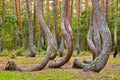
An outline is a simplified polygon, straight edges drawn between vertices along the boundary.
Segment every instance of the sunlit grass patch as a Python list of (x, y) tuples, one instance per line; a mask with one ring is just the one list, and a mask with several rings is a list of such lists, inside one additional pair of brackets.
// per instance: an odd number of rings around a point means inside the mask
[(120, 59), (116, 58), (111, 58), (113, 59), (109, 58), (108, 62), (111, 63), (119, 63), (120, 65)]

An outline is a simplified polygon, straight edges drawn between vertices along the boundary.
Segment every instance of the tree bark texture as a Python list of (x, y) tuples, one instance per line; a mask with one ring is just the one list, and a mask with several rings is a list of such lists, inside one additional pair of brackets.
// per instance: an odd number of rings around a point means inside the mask
[(58, 62), (50, 62), (49, 64), (49, 68), (58, 68), (62, 66), (69, 61), (72, 55), (73, 49), (73, 38), (71, 26), (69, 21), (67, 20), (69, 19), (67, 15), (66, 17), (66, 13), (68, 8), (67, 7), (69, 3), (69, 0), (64, 0), (63, 9), (61, 15), (61, 29), (64, 40), (65, 38), (66, 44), (67, 54)]
[[(101, 8), (99, 2), (99, 0), (92, 0), (92, 4), (94, 8), (94, 13), (93, 13), (95, 16), (95, 18), (93, 16), (93, 24), (95, 19), (97, 26), (96, 24), (96, 26), (94, 25), (91, 27), (95, 26), (94, 27), (94, 30), (98, 29), (97, 28), (98, 26), (99, 32), (98, 31), (99, 35), (101, 35), (101, 41), (102, 43), (95, 45), (97, 44), (93, 44), (93, 42), (90, 42), (92, 38), (91, 37), (93, 36), (89, 37), (88, 38), (88, 39), (91, 38), (88, 43), (88, 44), (92, 44), (92, 45), (91, 47), (89, 46), (91, 49), (92, 47), (93, 51), (90, 49), (92, 53), (94, 50), (95, 52), (95, 54), (99, 52), (96, 47), (101, 44), (101, 47), (97, 47), (101, 49), (100, 54), (95, 57), (95, 59), (93, 59), (90, 63), (86, 65), (85, 63), (77, 62), (79, 61), (75, 59), (73, 66), (74, 67), (76, 66), (81, 68), (85, 71), (89, 71), (90, 70), (95, 72), (99, 72), (104, 68), (107, 63), (111, 49), (111, 36), (110, 31), (108, 27), (107, 23), (104, 17), (103, 16)], [(88, 36), (90, 32), (90, 36), (93, 28), (90, 29), (89, 27)], [(97, 39), (98, 34), (94, 34), (95, 38)], [(93, 31), (96, 33), (97, 33), (97, 32)], [(96, 29), (95, 28), (96, 27)]]

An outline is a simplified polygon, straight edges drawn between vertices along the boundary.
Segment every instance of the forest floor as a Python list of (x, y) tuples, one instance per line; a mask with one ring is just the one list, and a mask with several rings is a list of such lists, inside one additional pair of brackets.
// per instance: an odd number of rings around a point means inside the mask
[[(92, 71), (88, 72), (84, 72), (80, 69), (74, 69), (72, 68), (73, 60), (77, 57), (72, 57), (69, 62), (60, 68), (54, 69), (47, 68), (47, 67), (40, 71), (30, 72), (26, 72), (10, 71), (5, 71), (4, 69), (5, 65), (10, 58), (8, 57), (0, 57), (0, 80), (120, 80), (120, 55), (117, 56), (117, 58), (113, 58), (112, 55), (111, 55), (109, 59), (108, 63), (103, 70), (99, 73), (91, 72)], [(41, 61), (44, 57), (42, 54), (41, 56), (37, 56), (34, 58), (22, 57), (20, 56), (14, 59), (13, 60), (18, 64), (24, 67), (30, 67), (37, 63)], [(91, 56), (79, 55), (80, 56), (76, 56), (82, 61), (83, 58), (87, 58), (91, 59)], [(61, 58), (57, 57), (54, 61), (57, 61)]]

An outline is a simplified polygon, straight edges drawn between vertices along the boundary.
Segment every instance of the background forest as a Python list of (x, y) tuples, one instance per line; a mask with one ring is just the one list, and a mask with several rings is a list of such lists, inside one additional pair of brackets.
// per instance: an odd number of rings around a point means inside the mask
[[(21, 5), (21, 10), (16, 13), (16, 10), (19, 5), (17, 6), (14, 0), (5, 0), (5, 13), (4, 11), (5, 20), (3, 34), (4, 35), (0, 40), (3, 41), (3, 45), (2, 49), (3, 49), (2, 53), (0, 53), (0, 55), (9, 55), (10, 53), (12, 54), (13, 52), (17, 53), (20, 51), (21, 55), (24, 51), (29, 50), (28, 29), (26, 25), (27, 25), (26, 14), (25, 1), (22, 1), (20, 7)], [(81, 0), (81, 7), (80, 14), (81, 12), (80, 21), (80, 51), (89, 51), (86, 39), (88, 29), (89, 25), (89, 18), (91, 11), (91, 4), (89, 0), (87, 3), (87, 0)], [(53, 24), (53, 6), (53, 2), (52, 0), (48, 0), (49, 1), (49, 5), (47, 4), (47, 0), (46, 1), (43, 1), (43, 15), (45, 20), (49, 26), (52, 32)], [(109, 3), (109, 10), (107, 14), (108, 14), (108, 23), (112, 36), (112, 43), (114, 43), (113, 41), (114, 35), (115, 17), (115, 0), (110, 0)], [(37, 52), (38, 52), (38, 29), (36, 25), (36, 23), (34, 11), (34, 1), (32, 0), (30, 0), (30, 9), (32, 21), (34, 41), (34, 46)], [(61, 38), (60, 25), (60, 13), (63, 1), (59, 0), (58, 0), (56, 4), (56, 31), (58, 44), (58, 48), (60, 45)], [(77, 4), (76, 5), (77, 1), (75, 0), (75, 1), (73, 0), (73, 11), (72, 22), (72, 26), (74, 37), (74, 50), (76, 50), (77, 33), (78, 25), (78, 17), (76, 12)], [(41, 50), (42, 52), (47, 45), (46, 41), (45, 43), (45, 47), (43, 42), (43, 46), (42, 44), (42, 37), (44, 34), (43, 32), (42, 34), (42, 29), (40, 26), (40, 52)], [(119, 36), (120, 32), (120, 28), (118, 27), (118, 46), (120, 49), (120, 38)], [(103, 6), (104, 12), (104, 16), (106, 16), (106, 3), (104, 2)], [(2, 0), (0, 2), (0, 8), (1, 6), (0, 12), (1, 17), (2, 15)], [(0, 18), (0, 26), (2, 26), (2, 18)], [(119, 27), (120, 25), (120, 18), (118, 18), (118, 25)], [(2, 34), (2, 27), (0, 27), (0, 31)], [(22, 38), (21, 37), (22, 41), (21, 43), (20, 39), (20, 35)], [(17, 19), (16, 15), (18, 15), (19, 18)], [(6, 52), (8, 51), (13, 51), (11, 52)]]
[[(119, 80), (120, 76), (120, 56), (119, 52), (120, 46), (120, 27), (119, 29), (120, 23), (120, 0), (0, 0), (0, 80), (40, 80), (48, 79), (57, 80), (62, 80), (81, 79), (85, 80), (89, 79), (93, 80), (93, 79), (97, 80), (102, 79), (106, 79)], [(16, 70), (17, 72), (11, 72), (11, 70)], [(102, 73), (97, 74), (94, 72), (101, 72)], [(31, 71), (39, 71), (33, 73)], [(18, 72), (20, 71), (23, 73)], [(92, 52), (92, 57), (91, 55)], [(88, 72), (86, 73), (83, 72)]]

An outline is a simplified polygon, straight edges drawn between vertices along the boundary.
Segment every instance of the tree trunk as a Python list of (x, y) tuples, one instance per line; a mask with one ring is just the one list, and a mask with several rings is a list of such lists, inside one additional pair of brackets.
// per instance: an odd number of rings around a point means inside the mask
[(114, 52), (113, 57), (117, 57), (116, 56), (118, 53), (118, 48), (117, 37), (117, 33), (118, 21), (118, 0), (116, 0), (116, 11), (115, 22), (114, 35)]
[(105, 8), (105, 0), (101, 0), (101, 6), (103, 14), (104, 16)]
[(108, 24), (108, 19), (109, 7), (109, 0), (106, 0), (106, 20)]
[[(88, 64), (87, 65), (83, 63), (79, 62), (76, 60), (74, 62), (73, 67), (76, 66), (81, 68), (85, 71), (89, 71), (90, 70), (95, 72), (99, 72), (104, 68), (107, 63), (111, 49), (111, 36), (110, 31), (108, 27), (107, 23), (104, 17), (103, 16), (101, 8), (99, 4), (99, 1), (97, 0), (92, 0), (92, 2), (94, 9), (94, 13), (96, 17), (95, 18), (95, 19), (93, 17), (93, 22), (95, 20), (96, 22), (96, 24), (100, 25), (98, 27), (100, 35), (101, 35), (102, 44), (101, 48), (102, 46), (100, 54), (96, 57), (95, 58), (95, 59)], [(96, 51), (97, 53), (99, 52), (97, 51)], [(97, 38), (95, 35), (94, 36)], [(93, 48), (92, 46), (91, 48)]]
[(49, 11), (50, 13), (49, 8), (49, 0), (46, 0), (46, 8), (47, 20), (47, 25), (50, 26), (50, 22), (49, 24), (50, 19), (50, 15)]
[(77, 14), (78, 18), (78, 23), (77, 36), (76, 49), (77, 47), (77, 55), (79, 55), (80, 51), (80, 14), (81, 6), (80, 8), (81, 2), (80, 0), (77, 0), (77, 5), (78, 11), (77, 9), (78, 13), (77, 11), (78, 15)]
[(88, 5), (88, 1), (90, 0), (85, 0), (85, 4), (86, 16), (87, 27), (88, 29), (89, 23), (88, 25), (89, 21), (88, 23), (89, 16)]
[(33, 43), (35, 46), (37, 42), (36, 37), (36, 30), (38, 29), (36, 29), (38, 25), (38, 20), (36, 19), (37, 17), (36, 12), (37, 14), (36, 7), (36, 0), (34, 0), (34, 20), (33, 33)]
[(59, 53), (60, 57), (63, 57), (64, 45), (64, 39), (62, 35), (61, 40)]
[(36, 0), (34, 0), (34, 9), (35, 21), (35, 25), (37, 29), (38, 33), (38, 39), (37, 44), (38, 48), (38, 52), (40, 52), (40, 27), (38, 19), (38, 15), (37, 6)]
[(22, 13), (21, 9), (22, 5), (22, 1), (20, 0), (15, 0), (16, 8), (16, 15), (19, 27), (19, 45), (21, 48), (23, 44), (22, 41), (22, 22), (21, 11)]
[(1, 34), (0, 38), (1, 36), (0, 47), (0, 52), (4, 51), (3, 50), (3, 44), (4, 32), (5, 20), (5, 15), (4, 17), (5, 11), (5, 0), (2, 0), (2, 27)]
[(35, 57), (36, 52), (35, 51), (33, 43), (33, 30), (31, 17), (30, 13), (29, 4), (28, 0), (26, 0), (26, 14), (27, 20), (29, 31), (29, 42), (31, 53), (27, 56), (31, 57)]
[(72, 55), (73, 51), (73, 39), (72, 30), (70, 24), (71, 23), (67, 20), (69, 19), (68, 16), (69, 18), (68, 14), (66, 17), (66, 15), (68, 12), (67, 8), (68, 9), (67, 5), (68, 7), (69, 3), (69, 0), (64, 0), (63, 9), (61, 15), (61, 30), (64, 38), (66, 42), (66, 46), (67, 52), (66, 56), (65, 56), (58, 62), (50, 62), (49, 65), (50, 68), (58, 68), (62, 66), (69, 61)]
[(52, 35), (47, 25), (44, 21), (42, 14), (42, 10), (40, 6), (40, 0), (37, 0), (37, 4), (38, 14), (39, 21), (41, 24), (44, 31), (47, 37), (48, 45), (48, 46), (45, 58), (42, 60), (43, 61), (39, 63), (30, 68), (26, 68), (18, 66), (14, 61), (9, 60), (5, 68), (5, 70), (11, 70), (24, 71), (33, 71), (42, 70), (47, 64), (50, 58), (52, 52), (53, 46), (54, 45)]
[(26, 32), (26, 49), (30, 48), (29, 47), (29, 32), (28, 27), (29, 29), (28, 25), (28, 22), (26, 22), (26, 28), (25, 26), (26, 30), (25, 28)]
[[(42, 28), (42, 34), (41, 38), (42, 48), (44, 50), (46, 50), (46, 46), (44, 45), (46, 45), (45, 34), (44, 30)], [(40, 1), (41, 6), (40, 6), (42, 10), (42, 16), (44, 13), (43, 4), (43, 0)]]
[(73, 6), (74, 0), (71, 0), (70, 12), (70, 23), (72, 27), (72, 18), (73, 10)]
[(20, 32), (19, 37), (20, 35), (20, 46), (21, 48), (23, 44), (22, 39), (22, 15), (21, 17), (22, 13), (22, 0), (19, 0), (19, 20)]
[(57, 54), (58, 49), (57, 45), (58, 47), (57, 43), (56, 34), (56, 30), (57, 24), (56, 26), (57, 22), (57, 11), (56, 13), (57, 9), (56, 6), (57, 8), (57, 0), (52, 0), (54, 1), (53, 4), (53, 30), (52, 31), (54, 43), (54, 53), (51, 57), (50, 60), (51, 58), (51, 60), (55, 58)]

